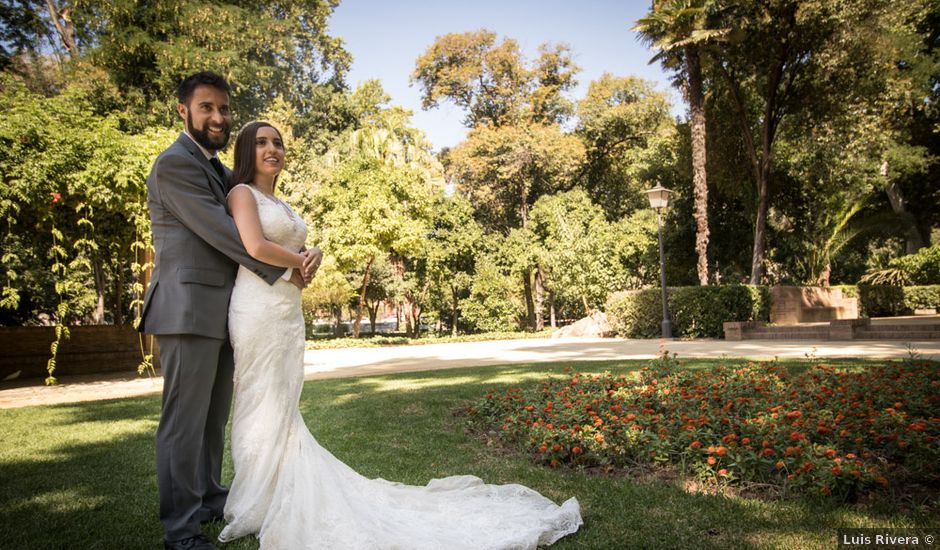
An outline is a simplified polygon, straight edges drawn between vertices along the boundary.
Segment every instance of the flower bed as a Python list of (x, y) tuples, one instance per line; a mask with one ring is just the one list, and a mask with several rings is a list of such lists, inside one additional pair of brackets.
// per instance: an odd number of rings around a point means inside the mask
[(573, 374), (564, 379), (550, 378), (535, 386), (490, 393), (469, 408), (470, 417), (482, 427), (498, 431), (503, 439), (527, 450), (537, 461), (552, 466), (628, 466), (668, 463), (705, 482), (773, 484), (786, 492), (812, 492), (846, 498), (894, 484), (918, 483), (932, 485), (939, 481), (937, 460), (940, 449), (940, 369), (932, 363), (887, 364), (873, 369), (857, 370), (817, 365), (795, 375), (776, 363), (757, 363), (706, 370), (684, 370), (669, 353), (632, 376)]

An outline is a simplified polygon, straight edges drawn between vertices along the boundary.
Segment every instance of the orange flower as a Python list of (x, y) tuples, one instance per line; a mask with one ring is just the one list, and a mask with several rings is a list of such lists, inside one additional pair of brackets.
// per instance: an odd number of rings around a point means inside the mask
[(579, 454), (583, 451), (582, 450), (579, 446), (576, 446), (571, 449), (572, 454), (575, 455)]
[(727, 469), (722, 468), (724, 469), (719, 469), (718, 472), (717, 472), (719, 476), (727, 476), (728, 472), (727, 473)]
[(776, 468), (779, 469), (783, 469), (785, 465), (785, 464), (782, 460), (778, 460), (775, 464)]
[(693, 441), (690, 445), (690, 448), (695, 449), (699, 449), (701, 446), (702, 445), (700, 441), (696, 440), (697, 441)]
[(604, 438), (603, 434), (599, 433), (597, 433), (596, 435), (595, 433), (594, 440), (598, 443), (604, 443)]
[(774, 454), (775, 454), (775, 452), (773, 448), (769, 447), (763, 449), (762, 454), (765, 456), (770, 456)]
[(552, 449), (554, 452), (558, 452), (561, 450), (561, 446), (559, 443), (555, 443), (554, 445), (553, 443)]
[(719, 446), (716, 450), (716, 454), (719, 456), (725, 456), (727, 453), (727, 448), (723, 446)]
[(52, 200), (51, 203), (54, 204), (58, 202), (61, 198), (61, 197), (60, 193), (54, 192), (51, 193)]
[(717, 461), (715, 457), (711, 456), (710, 455), (707, 459), (707, 463), (710, 465), (712, 465), (716, 464)]
[(539, 447), (539, 452), (544, 454), (545, 453), (546, 453), (548, 449), (547, 445), (543, 444)]
[(839, 466), (834, 466), (831, 470), (833, 474), (834, 475), (838, 476), (839, 475), (842, 473), (842, 468)]
[(831, 489), (826, 485), (821, 488), (821, 493), (825, 495), (829, 495), (831, 493)]

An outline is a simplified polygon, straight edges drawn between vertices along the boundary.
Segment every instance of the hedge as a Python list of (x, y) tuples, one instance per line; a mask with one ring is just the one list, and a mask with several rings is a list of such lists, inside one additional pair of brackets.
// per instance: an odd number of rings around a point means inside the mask
[[(729, 321), (769, 320), (770, 300), (769, 286), (725, 285), (719, 286), (668, 287), (668, 301), (674, 337), (723, 337), (723, 323)], [(639, 290), (614, 293), (608, 299), (606, 309), (613, 329), (620, 337), (637, 338), (651, 338), (661, 336), (662, 311), (661, 288), (650, 288)]]
[(836, 288), (842, 289), (845, 297), (857, 297), (860, 317), (882, 317), (904, 315), (912, 315), (916, 309), (940, 309), (940, 285), (907, 286), (879, 285), (842, 285)]

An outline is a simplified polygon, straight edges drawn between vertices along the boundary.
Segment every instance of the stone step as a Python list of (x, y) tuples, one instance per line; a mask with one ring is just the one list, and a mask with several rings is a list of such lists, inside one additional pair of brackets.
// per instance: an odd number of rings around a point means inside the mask
[(911, 330), (903, 332), (899, 331), (883, 331), (879, 329), (871, 329), (858, 332), (855, 339), (878, 340), (929, 340), (940, 339), (940, 331), (928, 330)]
[(930, 332), (936, 332), (940, 333), (940, 324), (876, 324), (865, 327), (861, 327), (860, 330), (887, 332), (904, 332), (917, 331), (921, 332), (925, 331)]

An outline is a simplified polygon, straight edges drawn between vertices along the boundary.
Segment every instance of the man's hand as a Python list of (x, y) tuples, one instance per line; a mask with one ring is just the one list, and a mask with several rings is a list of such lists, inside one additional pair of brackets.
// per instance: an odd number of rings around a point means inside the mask
[(302, 290), (309, 284), (305, 280), (300, 270), (296, 268), (294, 268), (291, 273), (290, 282), (295, 285), (298, 289)]
[(304, 281), (308, 284), (312, 280), (320, 266), (323, 256), (322, 250), (318, 247), (313, 247), (303, 252), (305, 259), (303, 265), (302, 273)]

